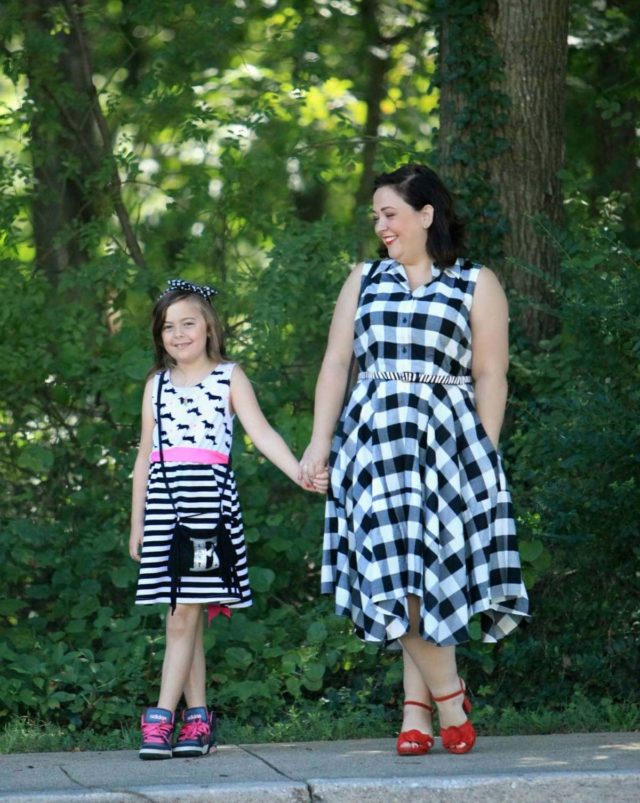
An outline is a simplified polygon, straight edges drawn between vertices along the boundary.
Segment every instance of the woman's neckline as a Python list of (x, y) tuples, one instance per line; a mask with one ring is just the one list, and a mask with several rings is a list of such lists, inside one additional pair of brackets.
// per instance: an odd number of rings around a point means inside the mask
[(430, 269), (430, 277), (425, 281), (418, 284), (414, 287), (411, 286), (410, 275), (406, 267), (402, 262), (395, 260), (396, 264), (401, 268), (402, 274), (411, 295), (413, 295), (422, 289), (427, 288), (440, 277), (441, 270), (435, 262), (432, 262)]

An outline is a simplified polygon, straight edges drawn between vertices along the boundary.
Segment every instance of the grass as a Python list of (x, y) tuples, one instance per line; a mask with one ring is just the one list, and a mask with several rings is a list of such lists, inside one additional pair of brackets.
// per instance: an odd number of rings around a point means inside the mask
[[(319, 706), (313, 709), (291, 709), (286, 716), (273, 722), (258, 726), (230, 719), (221, 720), (218, 736), (219, 744), (237, 744), (342, 740), (385, 737), (393, 738), (399, 727), (399, 717), (380, 706), (370, 706), (344, 711), (340, 718)], [(515, 735), (580, 732), (640, 731), (640, 706), (615, 704), (605, 699), (594, 703), (588, 700), (577, 701), (558, 711), (543, 709), (528, 711), (504, 710), (498, 713), (489, 706), (476, 706), (472, 715), (479, 735)], [(134, 725), (99, 733), (91, 730), (73, 731), (55, 725), (20, 719), (7, 724), (0, 733), (0, 753), (136, 749), (139, 744), (139, 729)]]
[(551, 710), (544, 708), (527, 711), (519, 711), (508, 708), (496, 713), (489, 705), (474, 711), (473, 720), (480, 734), (489, 735), (512, 735), (589, 732), (631, 732), (640, 730), (640, 706), (636, 704), (626, 704), (614, 703), (606, 698), (595, 702), (582, 697), (568, 704), (563, 710)]

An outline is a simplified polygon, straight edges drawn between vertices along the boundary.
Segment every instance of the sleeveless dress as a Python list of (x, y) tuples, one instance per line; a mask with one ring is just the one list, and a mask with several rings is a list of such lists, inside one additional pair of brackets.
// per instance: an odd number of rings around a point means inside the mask
[(390, 259), (365, 263), (355, 324), (354, 352), (361, 373), (343, 412), (332, 444), (330, 486), (326, 506), (321, 583), (321, 592), (335, 594), (336, 613), (352, 618), (355, 632), (361, 639), (396, 649), (409, 627), (407, 594), (417, 595), (421, 602), (421, 635), (426, 641), (442, 646), (468, 642), (470, 616), (479, 613), (483, 642), (494, 642), (511, 632), (528, 613), (528, 598), (522, 579), (511, 499), (500, 456), (484, 430), (476, 410), (471, 373), (472, 350), (470, 312), (480, 265), (459, 259), (452, 267), (441, 269), (434, 265), (430, 282), (412, 291), (402, 264)]
[[(221, 363), (198, 385), (187, 387), (175, 387), (170, 380), (170, 374), (166, 371), (161, 393), (161, 416), (165, 467), (173, 498), (181, 516), (190, 527), (207, 529), (218, 521), (222, 504), (230, 527), (231, 539), (236, 555), (237, 586), (228, 588), (218, 574), (182, 576), (177, 603), (216, 603), (231, 607), (248, 607), (251, 601), (242, 519), (235, 477), (228, 464), (232, 442), (233, 418), (229, 406), (230, 382), (235, 363)], [(171, 582), (167, 569), (172, 532), (176, 517), (167, 489), (158, 453), (157, 396), (160, 372), (154, 379), (152, 400), (155, 424), (146, 500), (143, 541), (135, 604), (170, 603)]]

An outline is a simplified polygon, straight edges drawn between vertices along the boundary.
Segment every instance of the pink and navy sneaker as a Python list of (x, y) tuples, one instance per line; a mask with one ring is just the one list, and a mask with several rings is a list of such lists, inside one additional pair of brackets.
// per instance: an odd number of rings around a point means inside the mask
[(174, 716), (172, 712), (163, 708), (151, 707), (144, 711), (141, 720), (142, 744), (139, 753), (139, 757), (144, 760), (171, 759), (173, 750), (172, 746), (174, 726)]
[(216, 717), (213, 712), (209, 714), (205, 707), (196, 707), (183, 710), (182, 724), (175, 747), (173, 749), (173, 756), (185, 757), (206, 755), (214, 744), (215, 738)]

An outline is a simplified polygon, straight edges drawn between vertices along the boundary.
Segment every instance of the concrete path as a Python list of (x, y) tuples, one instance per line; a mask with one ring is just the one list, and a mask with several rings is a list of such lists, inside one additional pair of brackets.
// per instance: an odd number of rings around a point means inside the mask
[(391, 739), (331, 742), (221, 746), (216, 753), (203, 758), (142, 762), (134, 751), (21, 754), (0, 755), (0, 803), (141, 803), (145, 801), (199, 803), (417, 803), (424, 801), (443, 803), (516, 803), (521, 800), (533, 803), (611, 803), (640, 801), (640, 733), (610, 733), (480, 738), (472, 753), (458, 757), (444, 752), (438, 739), (432, 752), (424, 757), (398, 757)]

